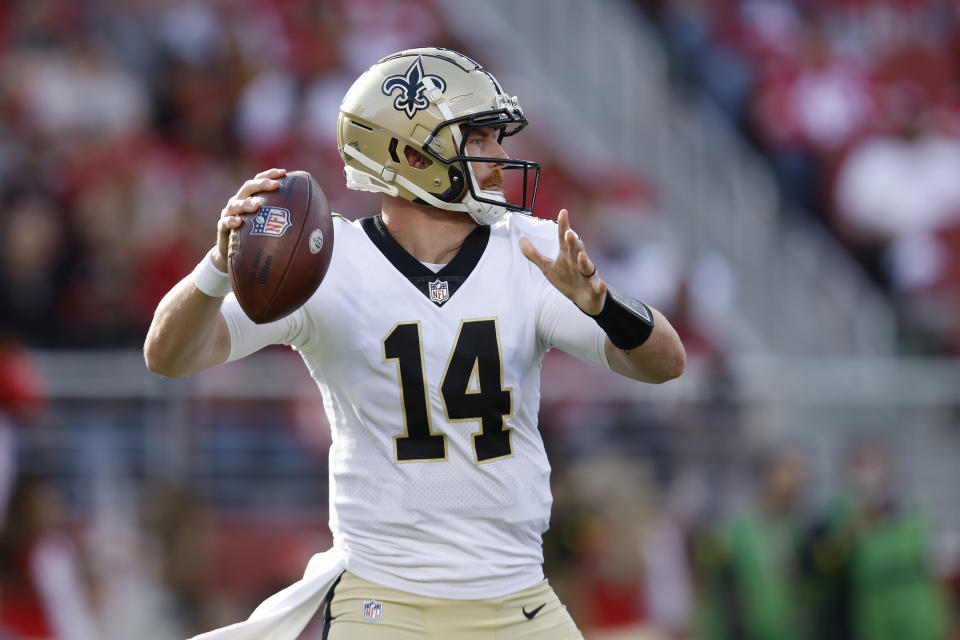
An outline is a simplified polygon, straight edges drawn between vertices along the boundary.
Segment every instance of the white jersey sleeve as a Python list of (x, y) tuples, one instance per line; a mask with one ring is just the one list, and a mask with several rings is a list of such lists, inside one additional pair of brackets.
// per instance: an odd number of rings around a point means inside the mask
[(317, 343), (317, 334), (312, 323), (302, 307), (291, 314), (274, 322), (262, 324), (255, 324), (240, 307), (234, 294), (230, 293), (224, 300), (220, 311), (229, 329), (231, 344), (227, 363), (247, 356), (269, 345), (278, 344), (288, 345), (299, 351), (310, 351)]
[(537, 336), (547, 348), (557, 348), (586, 363), (610, 369), (605, 350), (606, 334), (594, 320), (582, 311), (569, 299), (547, 281), (542, 292), (537, 319)]

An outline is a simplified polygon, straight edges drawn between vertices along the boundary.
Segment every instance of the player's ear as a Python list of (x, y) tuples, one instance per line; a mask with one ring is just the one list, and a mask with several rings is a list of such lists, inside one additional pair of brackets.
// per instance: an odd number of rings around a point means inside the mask
[(404, 155), (409, 165), (414, 169), (423, 170), (429, 167), (433, 164), (433, 160), (423, 154), (409, 145), (404, 146)]

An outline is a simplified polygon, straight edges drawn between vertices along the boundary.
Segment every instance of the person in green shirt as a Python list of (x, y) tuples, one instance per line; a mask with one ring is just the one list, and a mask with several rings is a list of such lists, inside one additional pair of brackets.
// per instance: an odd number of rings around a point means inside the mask
[(901, 506), (896, 499), (892, 458), (886, 446), (878, 441), (861, 441), (853, 446), (847, 458), (848, 493), (831, 506), (810, 533), (803, 547), (803, 565), (815, 637), (824, 640), (943, 640), (947, 631), (946, 600), (933, 574), (929, 561), (930, 541), (926, 521), (915, 510)]
[(805, 491), (805, 463), (795, 451), (784, 449), (763, 455), (758, 466), (756, 501), (749, 508), (727, 520), (717, 529), (698, 536), (693, 550), (699, 581), (698, 625), (701, 636), (707, 640), (802, 640), (797, 563), (797, 550), (801, 531), (799, 511)]

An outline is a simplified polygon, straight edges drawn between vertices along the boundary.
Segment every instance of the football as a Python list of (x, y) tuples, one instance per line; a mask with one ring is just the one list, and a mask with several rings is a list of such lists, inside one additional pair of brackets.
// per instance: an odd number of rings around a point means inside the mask
[(254, 194), (262, 203), (257, 213), (244, 217), (243, 225), (236, 230), (235, 250), (229, 259), (229, 272), (232, 288), (241, 307), (252, 321), (259, 324), (275, 321), (291, 313), (307, 301), (320, 285), (329, 267), (334, 241), (333, 225), (327, 199), (317, 183), (308, 172), (294, 170), (283, 177), (277, 190)]

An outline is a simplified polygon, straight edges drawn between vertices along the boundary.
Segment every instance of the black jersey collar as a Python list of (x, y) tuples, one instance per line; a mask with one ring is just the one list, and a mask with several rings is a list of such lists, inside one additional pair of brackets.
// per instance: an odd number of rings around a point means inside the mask
[(455, 257), (439, 271), (435, 273), (411, 255), (392, 237), (378, 214), (361, 220), (362, 227), (373, 243), (403, 276), (407, 278), (417, 289), (438, 306), (442, 306), (461, 286), (477, 265), (489, 241), (490, 226), (478, 226), (467, 236)]

